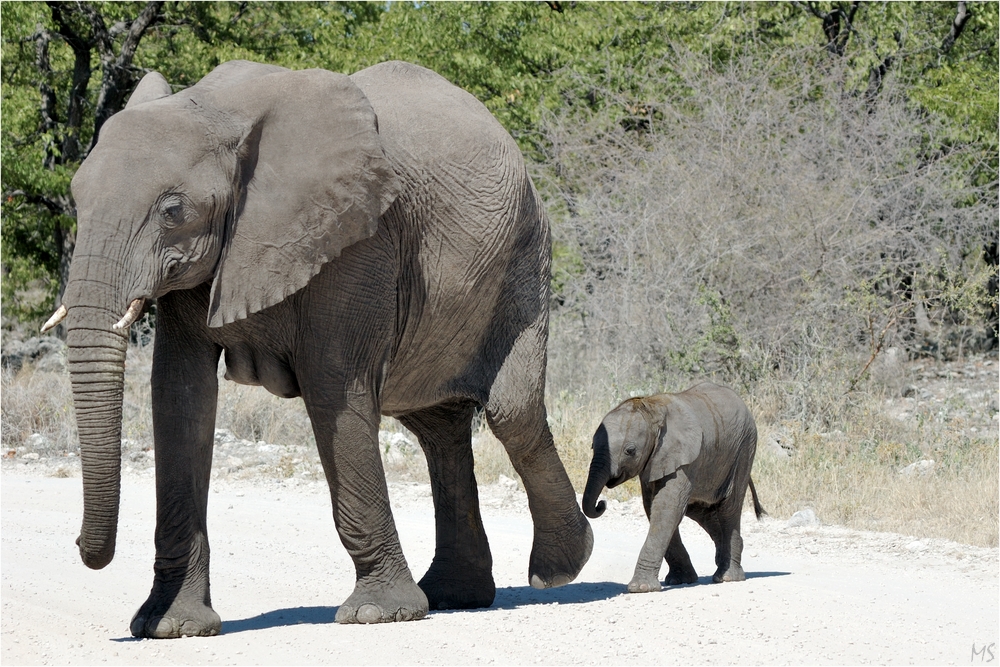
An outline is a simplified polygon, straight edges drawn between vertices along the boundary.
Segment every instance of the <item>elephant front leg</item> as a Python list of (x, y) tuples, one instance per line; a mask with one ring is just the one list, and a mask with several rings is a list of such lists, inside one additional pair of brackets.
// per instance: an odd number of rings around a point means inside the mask
[(307, 396), (306, 402), (312, 420), (321, 459), (331, 491), (335, 524), (340, 538), (355, 564), (357, 579), (354, 591), (338, 609), (335, 619), (337, 623), (373, 623), (412, 620), (424, 617), (428, 611), (427, 597), (414, 581), (403, 555), (389, 504), (387, 488), (378, 449), (377, 437), (379, 417), (374, 398), (368, 394), (348, 394), (341, 400), (321, 402)]
[[(669, 568), (664, 584), (668, 586), (696, 583), (698, 576), (694, 568), (689, 555), (682, 541), (678, 526), (669, 542), (666, 553), (665, 558)], [(651, 483), (642, 483), (641, 488), (644, 507), (648, 520), (651, 516), (652, 502), (652, 494)]]
[[(648, 534), (639, 555), (632, 579), (628, 585), (628, 592), (633, 593), (642, 593), (662, 590), (659, 580), (659, 569), (664, 558), (678, 558), (678, 552), (669, 553), (669, 549), (676, 534), (680, 549), (684, 549), (680, 541), (677, 531), (690, 495), (690, 485), (683, 470), (679, 470), (665, 480), (649, 482), (643, 481), (644, 495), (650, 497), (648, 514), (650, 522)], [(690, 566), (689, 557), (686, 563)]]
[(464, 609), (489, 607), (495, 598), (495, 584), (492, 574), (492, 558), (479, 507), (471, 442), (472, 403), (437, 406), (400, 417), (400, 421), (417, 436), (427, 459), (435, 508), (436, 538), (435, 554), (429, 569), (418, 584), (428, 597), (430, 609)]
[[(155, 456), (157, 511), (156, 515), (154, 581), (150, 595), (131, 620), (130, 629), (133, 636), (148, 638), (175, 638), (183, 636), (209, 636), (219, 634), (222, 619), (211, 607), (209, 575), (209, 549), (206, 518), (218, 388), (216, 372), (220, 349), (190, 333), (179, 335), (179, 326), (171, 299), (165, 298), (161, 300), (151, 379)], [(175, 341), (184, 338), (183, 350)]]

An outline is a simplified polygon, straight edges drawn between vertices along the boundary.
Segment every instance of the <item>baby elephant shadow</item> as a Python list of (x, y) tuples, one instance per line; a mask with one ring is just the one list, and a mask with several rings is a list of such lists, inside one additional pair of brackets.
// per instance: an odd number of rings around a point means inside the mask
[[(714, 586), (713, 576), (700, 576), (696, 582), (685, 584), (664, 585), (664, 590), (668, 590), (691, 587), (709, 584)], [(765, 571), (763, 572), (746, 572), (745, 576), (747, 580), (765, 578), (788, 576), (792, 573), (788, 572)]]

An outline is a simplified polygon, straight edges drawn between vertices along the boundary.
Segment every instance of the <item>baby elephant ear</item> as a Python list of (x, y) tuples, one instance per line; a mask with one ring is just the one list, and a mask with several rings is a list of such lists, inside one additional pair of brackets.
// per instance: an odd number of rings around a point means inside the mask
[(675, 399), (664, 408), (662, 420), (653, 452), (650, 458), (649, 466), (650, 480), (662, 479), (674, 473), (678, 468), (693, 463), (699, 455), (703, 444), (703, 430), (698, 423), (696, 417), (687, 406)]
[(172, 91), (170, 86), (164, 77), (159, 73), (154, 71), (146, 74), (141, 80), (133, 92), (125, 106), (126, 109), (132, 108), (140, 104), (162, 98), (171, 95)]
[(401, 184), (383, 152), (374, 111), (364, 94), (346, 75), (318, 70), (280, 71), (240, 81), (237, 85), (216, 88), (201, 97), (205, 105), (223, 112), (222, 116), (242, 129), (237, 147), (237, 195), (212, 288), (208, 323), (212, 328), (227, 324), (275, 304), (300, 289), (346, 247), (376, 234), (379, 219), (399, 194)]

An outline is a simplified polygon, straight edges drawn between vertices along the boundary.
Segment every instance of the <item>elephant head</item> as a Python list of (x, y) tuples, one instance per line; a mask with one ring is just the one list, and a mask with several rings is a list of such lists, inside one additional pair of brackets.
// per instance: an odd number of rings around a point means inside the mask
[(140, 315), (146, 303), (166, 293), (211, 283), (208, 327), (221, 327), (274, 304), (300, 289), (345, 247), (375, 234), (380, 217), (399, 193), (400, 183), (382, 151), (375, 114), (363, 93), (346, 76), (322, 70), (291, 71), (237, 60), (220, 66), (194, 86), (174, 95), (161, 75), (150, 73), (140, 83), (125, 109), (103, 125), (99, 141), (73, 178), (72, 191), (77, 207), (77, 242), (64, 300), (54, 319), (66, 317), (68, 355), (81, 448), (84, 485), (84, 519), (78, 543), (83, 561), (92, 568), (102, 568), (113, 558), (120, 493), (120, 447), (123, 376), (128, 326)]
[(604, 488), (612, 488), (644, 472), (651, 481), (661, 479), (697, 459), (702, 444), (701, 431), (685, 411), (674, 405), (674, 398), (664, 395), (632, 398), (623, 402), (604, 417), (593, 438), (593, 456), (582, 501), (583, 511), (589, 518), (598, 518), (605, 511), (606, 503), (597, 499)]

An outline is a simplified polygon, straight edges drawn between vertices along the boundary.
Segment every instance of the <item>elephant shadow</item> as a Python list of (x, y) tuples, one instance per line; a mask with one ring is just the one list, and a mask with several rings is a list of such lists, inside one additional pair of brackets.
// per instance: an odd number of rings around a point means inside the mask
[[(580, 604), (603, 600), (627, 593), (627, 587), (621, 583), (609, 582), (576, 582), (558, 588), (538, 589), (528, 586), (497, 587), (495, 600), (489, 610), (508, 610), (520, 607), (541, 604)], [(460, 610), (448, 610), (440, 613), (452, 613)]]
[(221, 634), (230, 634), (303, 624), (310, 625), (334, 624), (338, 606), (314, 606), (312, 607), (298, 607), (278, 609), (247, 618), (223, 622)]
[[(478, 610), (452, 610), (432, 611), (431, 615), (473, 611), (511, 610), (519, 607), (542, 604), (581, 604), (603, 600), (627, 594), (627, 588), (624, 584), (612, 582), (578, 582), (557, 588), (540, 590), (527, 586), (518, 586), (497, 588), (494, 603), (489, 608)], [(223, 622), (222, 635), (296, 625), (321, 625), (334, 624), (338, 606), (313, 606), (277, 609), (251, 617)], [(786, 572), (747, 572), (747, 579), (781, 576), (791, 574)], [(711, 577), (700, 577), (698, 585), (711, 584)]]
[[(580, 582), (553, 589), (539, 590), (526, 586), (498, 588), (493, 606), (479, 610), (452, 610), (432, 611), (431, 614), (448, 614), (457, 612), (502, 610), (537, 604), (578, 604), (602, 600), (626, 593), (626, 586), (620, 583), (602, 582), (596, 583)], [(312, 625), (334, 624), (338, 606), (316, 606), (278, 609), (247, 618), (223, 622), (221, 634), (230, 634), (303, 624)]]

